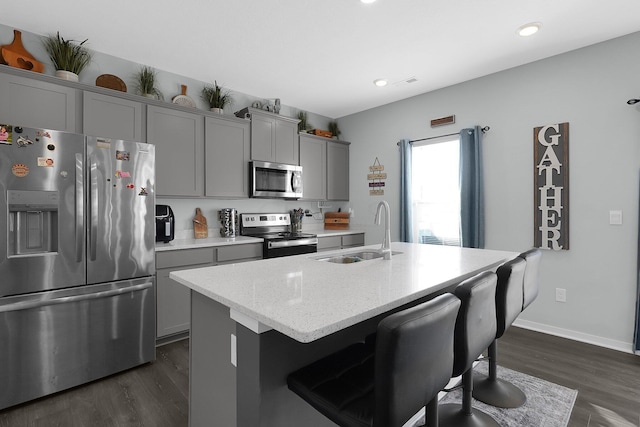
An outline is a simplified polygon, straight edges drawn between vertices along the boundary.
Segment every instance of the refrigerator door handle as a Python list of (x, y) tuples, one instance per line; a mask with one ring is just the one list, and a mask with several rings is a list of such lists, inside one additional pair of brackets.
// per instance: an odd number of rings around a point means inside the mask
[(110, 297), (144, 290), (153, 286), (153, 282), (142, 283), (142, 284), (121, 288), (93, 293), (56, 298), (45, 300), (39, 300), (21, 301), (4, 305), (0, 305), (0, 313), (25, 310), (46, 306), (69, 303)]
[(75, 233), (76, 255), (76, 261), (81, 262), (83, 258), (83, 245), (84, 235), (83, 231), (84, 227), (84, 192), (83, 169), (83, 154), (79, 153), (76, 153), (75, 184)]
[(98, 197), (97, 164), (91, 157), (89, 175), (89, 219), (90, 223), (89, 236), (89, 244), (90, 260), (95, 261), (97, 253), (98, 213)]

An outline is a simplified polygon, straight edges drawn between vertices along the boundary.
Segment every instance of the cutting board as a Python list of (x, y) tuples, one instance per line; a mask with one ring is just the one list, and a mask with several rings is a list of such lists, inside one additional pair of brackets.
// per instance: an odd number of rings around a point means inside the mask
[(324, 229), (349, 229), (350, 216), (348, 212), (328, 212), (324, 214)]
[(21, 32), (17, 30), (14, 30), (14, 39), (12, 43), (8, 45), (4, 45), (0, 47), (0, 51), (3, 59), (9, 66), (41, 73), (44, 71), (44, 64), (36, 60), (24, 47), (22, 43)]
[(196, 208), (196, 213), (193, 219), (194, 231), (194, 239), (207, 238), (208, 236), (208, 230), (207, 221), (205, 217), (203, 216), (200, 208)]

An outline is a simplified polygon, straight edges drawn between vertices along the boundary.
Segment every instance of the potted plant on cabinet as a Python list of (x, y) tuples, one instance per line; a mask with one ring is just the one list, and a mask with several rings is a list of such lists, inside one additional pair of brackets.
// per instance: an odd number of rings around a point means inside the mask
[(299, 111), (297, 115), (297, 119), (299, 120), (298, 127), (298, 131), (301, 132), (306, 132), (312, 128), (312, 126), (308, 124), (308, 117), (307, 112), (303, 111)]
[(339, 139), (339, 136), (341, 132), (339, 129), (338, 124), (336, 121), (332, 121), (328, 123), (328, 129), (332, 134), (335, 139)]
[(136, 87), (136, 91), (141, 95), (148, 98), (158, 99), (162, 100), (164, 97), (161, 91), (156, 87), (157, 71), (153, 68), (149, 66), (142, 66), (139, 71), (135, 75)]
[(80, 43), (77, 43), (73, 40), (66, 40), (60, 36), (59, 32), (54, 36), (48, 36), (43, 39), (43, 45), (56, 70), (56, 77), (72, 81), (78, 81), (78, 76), (88, 65), (91, 62), (92, 56), (91, 52), (84, 46), (88, 39), (86, 39)]
[(205, 86), (202, 90), (202, 97), (208, 104), (212, 112), (223, 114), (223, 110), (225, 106), (231, 103), (232, 99), (231, 94), (221, 86), (217, 85), (217, 81), (214, 81), (214, 85), (210, 86)]

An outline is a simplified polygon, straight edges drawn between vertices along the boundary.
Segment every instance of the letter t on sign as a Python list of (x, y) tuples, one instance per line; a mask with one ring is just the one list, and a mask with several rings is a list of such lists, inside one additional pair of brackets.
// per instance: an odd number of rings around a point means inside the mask
[(534, 247), (556, 250), (569, 250), (569, 244), (569, 123), (562, 123), (537, 127), (533, 129), (534, 158)]

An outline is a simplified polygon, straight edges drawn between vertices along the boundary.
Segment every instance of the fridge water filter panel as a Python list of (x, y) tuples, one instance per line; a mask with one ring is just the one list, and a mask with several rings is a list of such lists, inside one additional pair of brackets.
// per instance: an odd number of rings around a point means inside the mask
[(9, 223), (8, 256), (10, 257), (56, 253), (58, 249), (58, 214), (59, 196), (57, 191), (25, 191), (9, 190), (7, 194), (9, 217)]

